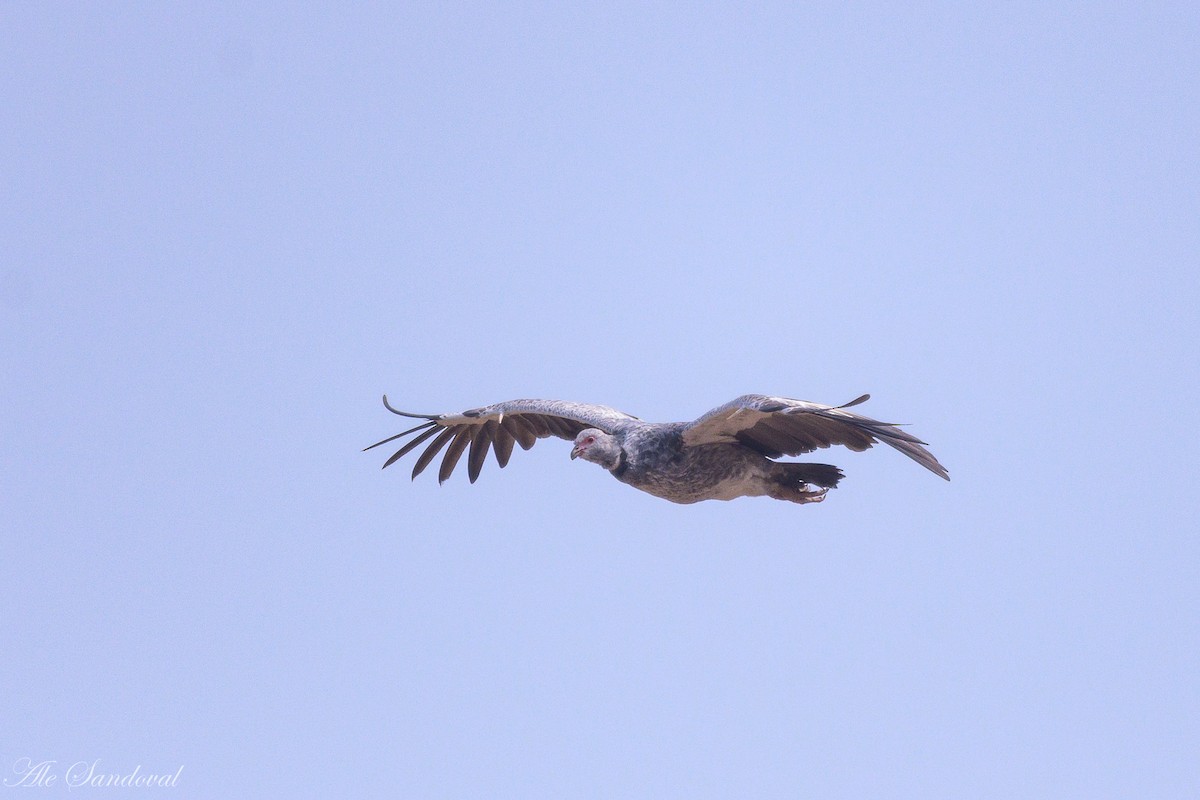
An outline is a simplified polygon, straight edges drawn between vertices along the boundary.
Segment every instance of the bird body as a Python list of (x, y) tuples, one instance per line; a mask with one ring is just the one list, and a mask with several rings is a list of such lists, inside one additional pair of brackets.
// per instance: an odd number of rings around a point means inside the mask
[(919, 440), (896, 427), (845, 410), (868, 399), (868, 394), (840, 407), (762, 395), (744, 395), (690, 422), (649, 423), (609, 407), (563, 401), (516, 400), (448, 415), (425, 415), (395, 410), (384, 397), (385, 406), (395, 414), (426, 420), (421, 425), (365, 448), (369, 449), (417, 433), (383, 464), (387, 467), (432, 437), (413, 469), (413, 479), (422, 472), (443, 448), (447, 448), (439, 472), (439, 482), (447, 479), (467, 449), (469, 481), (477, 479), (490, 447), (500, 468), (507, 464), (515, 443), (528, 450), (537, 439), (552, 436), (575, 441), (570, 456), (599, 464), (620, 481), (655, 496), (685, 505), (707, 499), (728, 500), (744, 496), (765, 496), (798, 503), (820, 502), (844, 475), (839, 468), (825, 464), (781, 462), (776, 459), (838, 444), (861, 451), (881, 440), (948, 480), (948, 473)]
[(657, 497), (685, 504), (707, 499), (729, 500), (742, 496), (760, 496), (766, 494), (771, 483), (771, 467), (779, 466), (740, 444), (714, 444), (686, 447), (683, 441), (683, 423), (662, 425), (631, 425), (615, 436), (625, 457), (624, 463), (608, 470), (620, 481)]

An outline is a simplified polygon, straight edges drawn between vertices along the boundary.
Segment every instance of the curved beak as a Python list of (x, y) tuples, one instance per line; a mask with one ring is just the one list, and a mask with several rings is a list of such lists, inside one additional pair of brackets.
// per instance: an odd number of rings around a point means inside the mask
[(579, 457), (581, 450), (577, 447), (573, 447), (570, 453), (570, 459), (573, 460), (577, 459)]

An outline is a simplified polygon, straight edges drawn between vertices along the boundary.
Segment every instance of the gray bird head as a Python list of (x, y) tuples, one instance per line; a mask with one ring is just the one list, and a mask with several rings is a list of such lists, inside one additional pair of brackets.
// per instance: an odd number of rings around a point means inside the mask
[(573, 459), (580, 457), (587, 461), (596, 463), (609, 470), (616, 468), (620, 461), (621, 448), (614, 436), (595, 428), (589, 428), (581, 431), (574, 440), (574, 446), (569, 456)]

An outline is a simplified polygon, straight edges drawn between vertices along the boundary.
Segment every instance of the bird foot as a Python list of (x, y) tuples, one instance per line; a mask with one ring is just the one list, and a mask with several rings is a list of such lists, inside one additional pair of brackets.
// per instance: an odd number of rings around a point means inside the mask
[(798, 498), (793, 502), (804, 503), (818, 503), (824, 500), (828, 491), (827, 487), (817, 490), (801, 489), (797, 491)]
[(805, 483), (797, 486), (778, 487), (777, 491), (769, 495), (775, 499), (784, 500), (801, 504), (822, 502), (826, 496), (828, 488), (815, 489), (809, 484)]

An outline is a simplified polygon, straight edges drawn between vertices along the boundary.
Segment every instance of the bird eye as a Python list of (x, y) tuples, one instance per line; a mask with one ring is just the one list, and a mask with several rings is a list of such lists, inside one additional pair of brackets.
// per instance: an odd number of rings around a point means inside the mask
[(589, 445), (594, 443), (595, 439), (594, 437), (590, 436), (586, 438), (585, 437), (584, 443)]

